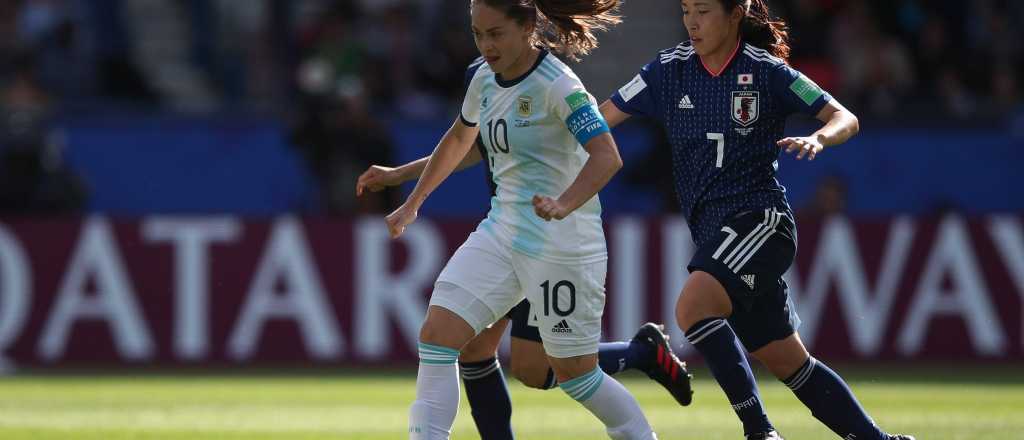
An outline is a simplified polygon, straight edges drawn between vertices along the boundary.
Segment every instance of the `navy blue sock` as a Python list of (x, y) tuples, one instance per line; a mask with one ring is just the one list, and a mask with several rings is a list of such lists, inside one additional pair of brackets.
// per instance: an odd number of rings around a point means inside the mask
[(727, 396), (743, 425), (745, 435), (775, 430), (767, 417), (755, 380), (743, 349), (727, 321), (719, 318), (701, 320), (686, 331), (686, 336), (690, 343), (702, 354), (714, 377)]
[[(603, 343), (599, 344), (598, 364), (602, 371), (609, 375), (614, 375), (628, 369), (637, 368), (645, 368), (645, 360), (651, 358), (650, 347), (645, 344), (628, 341)], [(553, 370), (549, 368), (547, 378), (542, 386), (544, 390), (555, 388), (558, 384)]]
[(649, 345), (630, 341), (624, 341), (622, 342), (613, 342), (601, 343), (599, 346), (598, 358), (600, 368), (609, 375), (614, 375), (627, 369), (640, 368), (644, 367), (646, 361), (652, 358), (651, 353), (651, 349)]
[(481, 362), (465, 363), (459, 362), (460, 370), (466, 393), (471, 409), (471, 413), (482, 440), (510, 440), (515, 438), (511, 426), (511, 402), (506, 383), (497, 358), (492, 358)]
[(791, 376), (783, 381), (810, 410), (815, 417), (842, 438), (854, 438), (858, 440), (888, 440), (888, 435), (884, 434), (867, 414), (842, 378), (824, 364), (810, 357), (807, 362)]

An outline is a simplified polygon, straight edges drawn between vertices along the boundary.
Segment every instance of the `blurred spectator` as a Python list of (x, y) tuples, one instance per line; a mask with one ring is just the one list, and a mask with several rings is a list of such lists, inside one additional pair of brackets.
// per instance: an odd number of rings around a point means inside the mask
[(349, 77), (349, 81), (341, 83), (337, 89), (328, 94), (308, 96), (299, 125), (294, 129), (292, 141), (303, 153), (311, 170), (318, 181), (323, 199), (323, 206), (329, 214), (386, 213), (398, 202), (398, 192), (394, 188), (356, 198), (354, 192), (358, 176), (372, 164), (393, 164), (391, 134), (369, 113), (367, 91), (356, 77)]
[(832, 45), (841, 73), (841, 84), (837, 93), (859, 110), (881, 115), (891, 115), (901, 107), (915, 85), (913, 69), (908, 51), (898, 40), (883, 33), (866, 2), (849, 2), (839, 15), (834, 28)]
[[(60, 107), (122, 99), (146, 103), (159, 94), (163, 106), (172, 109), (215, 111), (238, 108), (274, 111), (294, 110), (295, 78), (309, 72), (309, 66), (329, 66), (333, 82), (361, 80), (374, 113), (396, 113), (409, 117), (431, 117), (456, 107), (461, 97), (463, 68), (477, 56), (468, 28), (467, 0), (252, 0), (243, 9), (233, 0), (13, 0), (0, 4), (0, 77), (14, 54), (30, 50), (38, 60), (40, 79)], [(999, 93), (1020, 79), (1024, 62), (1024, 29), (1013, 25), (1024, 18), (1024, 3), (1010, 0), (978, 0), (965, 7), (962, 2), (911, 0), (869, 0), (853, 2), (830, 0), (773, 0), (772, 5), (792, 27), (793, 62), (863, 116), (922, 114), (928, 117), (986, 118), (1011, 106), (1020, 95)], [(626, 79), (636, 66), (623, 66), (623, 72), (608, 72)], [(987, 103), (999, 101), (993, 110)]]
[[(462, 98), (465, 67), (478, 56), (469, 30), (468, 0), (251, 0), (242, 7), (235, 0), (0, 0), (0, 88), (3, 92), (2, 151), (46, 151), (54, 115), (92, 114), (112, 109), (202, 112), (268, 112), (293, 121), (295, 140), (323, 185), (327, 211), (381, 211), (392, 195), (366, 202), (352, 200), (347, 181), (370, 163), (390, 163), (391, 143), (379, 121), (394, 118), (434, 118), (455, 113)], [(1013, 0), (978, 0), (966, 3), (947, 0), (770, 0), (771, 5), (791, 27), (794, 63), (866, 120), (899, 116), (900, 121), (962, 119), (972, 123), (1004, 122), (1015, 133), (1024, 133), (1024, 108), (1021, 79), (1024, 75), (1024, 27), (1024, 2)], [(634, 76), (636, 66), (614, 66), (606, 75), (623, 79)]]
[(62, 213), (75, 212), (83, 208), (85, 196), (82, 183), (62, 164), (61, 145), (48, 127), (51, 116), (51, 100), (36, 80), (34, 66), (29, 58), (24, 58), (17, 66), (9, 83), (0, 90), (0, 213)]
[(828, 217), (842, 214), (846, 211), (847, 197), (847, 185), (842, 177), (835, 175), (831, 175), (822, 179), (816, 187), (813, 197), (805, 207), (799, 211), (801, 216), (816, 217)]
[(33, 61), (29, 56), (21, 56), (15, 62), (14, 69), (9, 81), (0, 88), (0, 137), (4, 149), (26, 149), (40, 143), (45, 124), (51, 115), (51, 101), (49, 96), (40, 86)]

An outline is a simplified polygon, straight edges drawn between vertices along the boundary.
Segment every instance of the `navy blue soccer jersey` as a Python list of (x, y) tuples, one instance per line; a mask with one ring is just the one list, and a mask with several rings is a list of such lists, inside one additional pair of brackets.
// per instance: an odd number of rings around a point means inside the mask
[(713, 236), (729, 216), (746, 211), (774, 208), (789, 210), (784, 188), (776, 178), (777, 160), (781, 150), (776, 143), (783, 135), (786, 118), (796, 112), (816, 116), (832, 97), (805, 76), (762, 49), (743, 43), (719, 75), (714, 76), (707, 70), (689, 42), (685, 42), (674, 48), (664, 50), (631, 81), (612, 96), (611, 100), (620, 110), (631, 115), (654, 118), (665, 128), (671, 147), (675, 188), (682, 212), (687, 216), (695, 243), (701, 245)]

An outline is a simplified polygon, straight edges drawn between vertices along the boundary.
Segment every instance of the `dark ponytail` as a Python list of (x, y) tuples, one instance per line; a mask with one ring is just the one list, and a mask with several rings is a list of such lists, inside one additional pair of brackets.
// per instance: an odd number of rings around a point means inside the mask
[(538, 24), (542, 43), (557, 51), (570, 60), (576, 61), (598, 47), (598, 41), (593, 32), (604, 31), (621, 22), (621, 18), (618, 14), (620, 0), (534, 0), (541, 19)]
[(784, 21), (775, 19), (771, 15), (765, 0), (720, 0), (728, 14), (734, 7), (739, 7), (744, 13), (744, 17), (741, 22), (740, 29), (741, 38), (752, 45), (765, 50), (775, 57), (788, 60), (791, 51), (789, 43), (788, 27)]
[(502, 11), (520, 24), (532, 23), (536, 26), (535, 43), (541, 45), (561, 54), (571, 60), (575, 61), (599, 46), (594, 32), (606, 30), (610, 27), (621, 22), (621, 18), (618, 14), (620, 0), (472, 0)]

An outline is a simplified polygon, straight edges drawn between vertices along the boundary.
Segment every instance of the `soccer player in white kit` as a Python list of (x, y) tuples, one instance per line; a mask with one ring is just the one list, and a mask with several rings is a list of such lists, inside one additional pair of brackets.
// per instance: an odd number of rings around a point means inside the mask
[(489, 155), (487, 166), (496, 188), (489, 214), (452, 257), (435, 284), (427, 316), (420, 333), (417, 396), (410, 410), (409, 439), (414, 440), (448, 439), (459, 404), (459, 378), (456, 364), (460, 349), (478, 333), (503, 316), (526, 296), (536, 313), (544, 347), (562, 389), (602, 421), (612, 439), (656, 439), (635, 398), (622, 385), (598, 369), (596, 356), (601, 331), (607, 256), (597, 193), (622, 165), (617, 148), (594, 99), (571, 70), (546, 50), (550, 47), (574, 59), (597, 45), (592, 30), (616, 23), (618, 0), (471, 0), (471, 10), (474, 38), (483, 58), (470, 67), (473, 71), (460, 116), (438, 144), (417, 185), (404, 204), (386, 218), (391, 237), (397, 237), (414, 221), (425, 198), (457, 167), (480, 134)]

